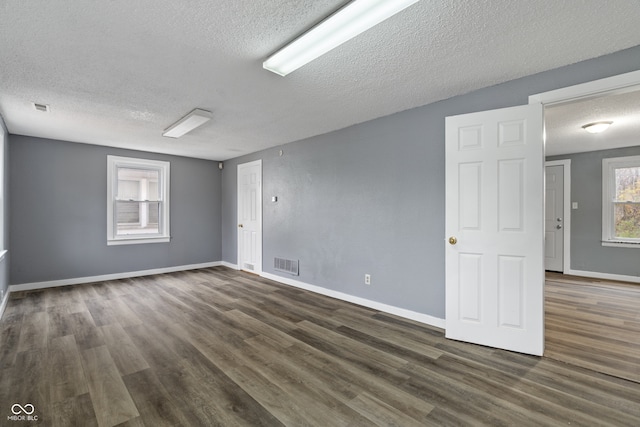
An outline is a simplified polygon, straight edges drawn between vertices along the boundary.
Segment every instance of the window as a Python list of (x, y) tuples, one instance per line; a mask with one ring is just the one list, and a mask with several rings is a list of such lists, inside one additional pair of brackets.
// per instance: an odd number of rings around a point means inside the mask
[(169, 178), (170, 166), (169, 162), (158, 161), (112, 156), (107, 156), (108, 175), (107, 186), (108, 199), (107, 204), (107, 245), (166, 242), (170, 241), (169, 228)]
[(640, 247), (640, 155), (627, 157), (603, 159), (603, 215), (602, 240), (604, 246), (617, 246)]

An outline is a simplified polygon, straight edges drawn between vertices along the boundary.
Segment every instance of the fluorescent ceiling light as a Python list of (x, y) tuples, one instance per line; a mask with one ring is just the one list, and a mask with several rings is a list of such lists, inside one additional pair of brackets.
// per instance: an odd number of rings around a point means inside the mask
[(611, 121), (600, 121), (598, 122), (590, 123), (582, 126), (583, 129), (590, 133), (599, 133), (604, 131), (608, 129), (609, 127), (613, 122)]
[(199, 109), (195, 109), (189, 113), (166, 129), (165, 129), (162, 136), (173, 138), (178, 138), (211, 120), (212, 116), (211, 112)]
[(280, 75), (285, 76), (295, 70), (399, 12), (420, 0), (354, 0), (349, 3), (308, 31), (269, 57), (263, 64), (263, 68)]

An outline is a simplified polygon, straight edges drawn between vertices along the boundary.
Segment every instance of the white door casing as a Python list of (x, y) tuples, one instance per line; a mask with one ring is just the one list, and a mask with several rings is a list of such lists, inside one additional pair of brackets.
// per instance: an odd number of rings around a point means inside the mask
[(257, 161), (241, 164), (237, 166), (238, 181), (237, 185), (238, 191), (238, 269), (258, 274), (262, 273), (262, 160)]
[(544, 332), (543, 195), (544, 191), (543, 112), (541, 103), (455, 116), (446, 118), (446, 301), (446, 334), (448, 338), (535, 355), (542, 355), (544, 348)]
[(555, 166), (545, 166), (545, 247), (544, 251), (545, 255), (545, 270), (563, 272), (564, 238), (564, 165), (557, 165)]

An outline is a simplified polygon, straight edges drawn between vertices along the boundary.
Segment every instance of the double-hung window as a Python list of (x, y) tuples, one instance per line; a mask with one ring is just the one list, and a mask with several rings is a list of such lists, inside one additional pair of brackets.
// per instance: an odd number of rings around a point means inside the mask
[(107, 245), (113, 245), (166, 242), (170, 241), (169, 226), (169, 184), (170, 166), (169, 162), (113, 156), (107, 156), (108, 171), (107, 190), (108, 197), (107, 204)]
[(640, 156), (623, 157), (603, 159), (603, 182), (602, 241), (604, 246), (623, 246), (640, 248)]

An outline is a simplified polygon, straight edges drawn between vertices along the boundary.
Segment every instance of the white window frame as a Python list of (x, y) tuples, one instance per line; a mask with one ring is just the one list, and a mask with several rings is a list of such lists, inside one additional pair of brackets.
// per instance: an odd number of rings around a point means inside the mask
[(619, 247), (636, 248), (640, 249), (640, 238), (625, 238), (615, 237), (614, 212), (615, 182), (615, 170), (619, 168), (640, 167), (640, 156), (626, 156), (628, 157), (606, 158), (602, 159), (602, 246), (612, 246)]
[[(169, 195), (170, 181), (170, 162), (107, 155), (107, 245), (120, 245), (154, 243), (165, 243), (170, 241), (170, 199)], [(159, 234), (139, 234), (117, 235), (116, 209), (117, 185), (118, 176), (117, 171), (119, 167), (138, 169), (142, 169), (155, 170), (159, 172), (160, 209), (159, 228)]]

